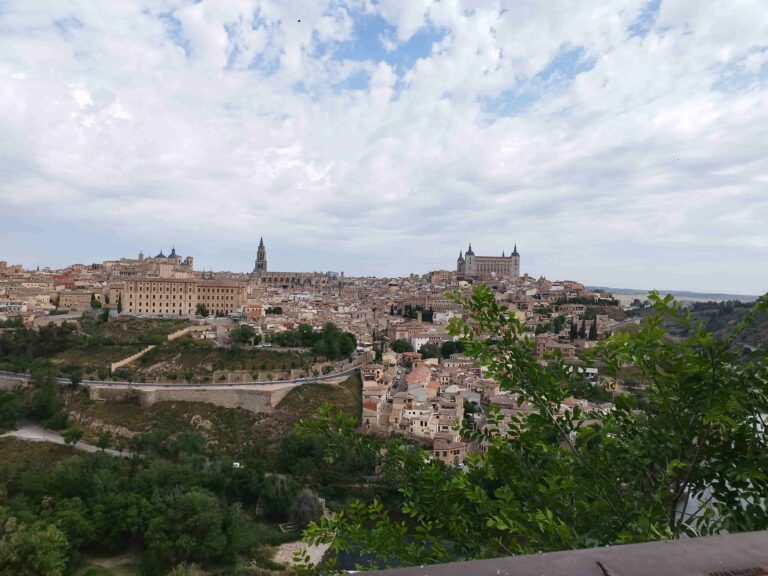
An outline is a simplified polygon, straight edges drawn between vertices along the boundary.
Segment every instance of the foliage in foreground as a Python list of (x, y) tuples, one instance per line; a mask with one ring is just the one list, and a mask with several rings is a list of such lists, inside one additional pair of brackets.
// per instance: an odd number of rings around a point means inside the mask
[[(768, 411), (768, 364), (764, 354), (740, 357), (729, 344), (756, 315), (768, 313), (768, 295), (762, 298), (736, 333), (717, 341), (669, 296), (650, 295), (654, 313), (635, 334), (620, 334), (600, 343), (593, 354), (603, 373), (616, 377), (623, 366), (636, 366), (647, 384), (640, 401), (618, 395), (611, 410), (586, 412), (561, 409), (569, 391), (580, 386), (578, 374), (556, 359), (542, 367), (530, 353), (530, 345), (522, 336), (522, 325), (483, 287), (477, 287), (471, 298), (459, 298), (468, 319), (452, 323), (452, 332), (462, 337), (468, 355), (474, 357), (503, 388), (517, 393), (536, 410), (526, 417), (513, 417), (500, 427), (500, 414), (491, 412), (486, 430), (472, 432), (472, 440), (486, 444), (485, 452), (469, 456), (463, 471), (427, 460), (423, 451), (392, 441), (382, 453), (384, 491), (373, 503), (356, 502), (332, 519), (313, 524), (304, 532), (307, 543), (330, 542), (333, 554), (360, 554), (362, 566), (401, 566), (664, 539), (767, 528), (768, 448), (764, 418)], [(663, 321), (685, 327), (686, 339), (671, 339), (662, 328)], [(329, 435), (338, 434), (338, 426), (329, 421), (325, 429)]]

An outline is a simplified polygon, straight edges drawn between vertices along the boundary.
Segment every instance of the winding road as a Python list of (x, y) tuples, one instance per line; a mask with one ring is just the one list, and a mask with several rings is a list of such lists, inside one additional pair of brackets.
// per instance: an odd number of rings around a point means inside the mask
[[(23, 440), (37, 442), (45, 441), (61, 445), (66, 445), (63, 436), (52, 430), (47, 429), (28, 421), (22, 421), (18, 429), (5, 433), (1, 437), (14, 437)], [(135, 455), (130, 451), (119, 451), (111, 449), (102, 449), (94, 445), (79, 441), (74, 446), (75, 449), (90, 453), (102, 452), (116, 457), (131, 458)]]
[[(342, 371), (326, 375), (284, 380), (258, 381), (226, 384), (208, 383), (151, 383), (120, 381), (84, 380), (78, 384), (87, 387), (138, 388), (203, 388), (230, 389), (257, 388), (277, 385), (294, 384), (300, 384), (312, 382), (321, 382), (349, 376), (359, 371), (360, 366), (355, 366)], [(11, 382), (17, 381), (21, 384), (27, 384), (30, 378), (29, 374), (0, 371), (0, 379)], [(61, 385), (71, 385), (71, 380), (67, 378), (57, 378), (56, 382)]]

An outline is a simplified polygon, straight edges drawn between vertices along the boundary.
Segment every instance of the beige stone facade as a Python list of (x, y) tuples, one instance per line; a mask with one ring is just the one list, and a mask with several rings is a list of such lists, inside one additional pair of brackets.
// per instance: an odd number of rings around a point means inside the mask
[(91, 308), (91, 300), (92, 296), (95, 296), (97, 300), (101, 301), (101, 294), (88, 291), (78, 290), (64, 290), (58, 293), (58, 308), (63, 309), (81, 312)]
[(117, 306), (118, 299), (122, 294), (122, 312), (130, 313), (191, 315), (196, 313), (197, 304), (203, 304), (211, 314), (226, 315), (238, 312), (245, 302), (246, 292), (246, 285), (235, 281), (186, 279), (180, 278), (137, 278), (123, 281), (110, 287), (110, 301), (113, 307)]
[(110, 287), (110, 302), (113, 307), (117, 307), (118, 300), (122, 295), (122, 312), (127, 313), (162, 314), (187, 315), (194, 314), (198, 299), (197, 294), (199, 281), (192, 279), (180, 279), (146, 278), (127, 279), (121, 283)]
[(199, 282), (197, 290), (198, 303), (203, 304), (211, 314), (225, 315), (239, 311), (245, 302), (246, 296), (246, 285), (238, 282), (225, 280), (204, 280)]

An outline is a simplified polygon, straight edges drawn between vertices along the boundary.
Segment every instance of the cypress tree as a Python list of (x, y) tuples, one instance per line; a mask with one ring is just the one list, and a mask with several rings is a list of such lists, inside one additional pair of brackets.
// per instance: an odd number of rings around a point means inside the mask
[(598, 336), (597, 331), (597, 327), (596, 318), (595, 318), (592, 323), (589, 330), (589, 339), (592, 340), (597, 340)]

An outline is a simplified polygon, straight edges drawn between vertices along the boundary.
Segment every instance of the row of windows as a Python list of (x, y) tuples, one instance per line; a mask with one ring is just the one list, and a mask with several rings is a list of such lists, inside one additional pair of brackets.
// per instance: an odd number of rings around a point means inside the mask
[[(157, 298), (162, 300), (164, 295), (158, 295), (154, 294), (150, 296), (153, 300)], [(179, 294), (179, 300), (188, 299), (192, 297), (188, 295), (183, 295)], [(175, 300), (177, 295), (167, 295), (166, 293), (165, 298), (167, 300), (171, 299)], [(150, 298), (149, 294), (144, 295), (140, 294), (137, 296), (140, 300), (143, 297)]]
[[(136, 309), (134, 309), (132, 304), (129, 303), (128, 312), (161, 313), (185, 313), (184, 309), (180, 307), (177, 309), (174, 307), (162, 309), (162, 308), (153, 307), (151, 310), (147, 307), (142, 307), (140, 303)], [(232, 310), (226, 309), (216, 309), (209, 311), (212, 313), (227, 313)], [(186, 311), (187, 313), (191, 313), (192, 307), (190, 306)]]

